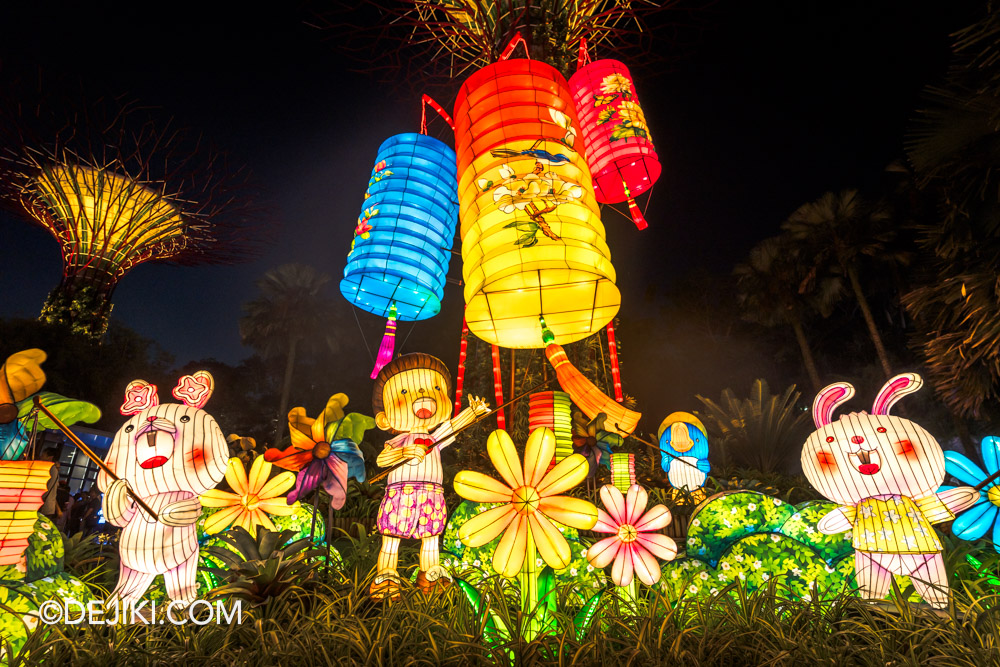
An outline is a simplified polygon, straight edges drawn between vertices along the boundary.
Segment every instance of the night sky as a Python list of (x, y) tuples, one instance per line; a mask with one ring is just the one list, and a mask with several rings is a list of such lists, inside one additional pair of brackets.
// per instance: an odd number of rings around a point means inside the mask
[[(914, 3), (908, 0), (859, 1), (727, 0), (702, 9), (688, 31), (688, 55), (679, 59), (662, 39), (652, 47), (668, 56), (668, 67), (629, 62), (664, 169), (646, 213), (651, 228), (641, 233), (621, 216), (611, 213), (604, 218), (623, 296), (621, 338), (629, 365), (623, 372), (644, 410), (661, 416), (670, 410), (696, 408), (690, 396), (744, 383), (751, 369), (715, 368), (703, 375), (677, 368), (667, 392), (659, 384), (670, 358), (698, 358), (707, 351), (668, 348), (678, 341), (629, 338), (629, 321), (654, 316), (660, 293), (699, 271), (726, 275), (756, 241), (776, 233), (782, 220), (800, 205), (831, 189), (877, 187), (885, 166), (902, 154), (902, 140), (924, 85), (941, 80), (949, 59), (949, 33), (975, 20), (984, 11), (982, 2)], [(310, 28), (315, 8), (272, 2), (259, 12), (247, 4), (204, 1), (197, 3), (64, 3), (5, 3), (0, 12), (0, 65), (6, 75), (42, 71), (43, 79), (76, 81), (93, 97), (124, 94), (197, 131), (252, 170), (273, 238), (259, 259), (243, 265), (188, 268), (148, 264), (126, 276), (115, 293), (114, 317), (165, 347), (181, 363), (211, 357), (233, 363), (251, 353), (239, 343), (240, 304), (255, 297), (254, 281), (268, 269), (289, 261), (311, 264), (339, 281), (377, 147), (390, 134), (419, 130), (420, 102), (407, 85), (394, 86), (349, 70), (362, 65), (341, 50), (337, 32)], [(0, 317), (34, 317), (61, 275), (58, 247), (42, 229), (0, 213)], [(440, 316), (417, 324), (403, 351), (428, 351), (455, 365), (461, 320), (462, 288), (449, 284)], [(338, 297), (344, 351), (364, 351), (350, 306)], [(384, 321), (358, 310), (357, 314), (370, 346), (377, 347)], [(369, 57), (376, 62), (387, 45), (373, 44)], [(442, 103), (451, 108), (458, 81)], [(350, 386), (367, 386), (367, 378), (350, 379)], [(449, 275), (461, 276), (457, 257)]]

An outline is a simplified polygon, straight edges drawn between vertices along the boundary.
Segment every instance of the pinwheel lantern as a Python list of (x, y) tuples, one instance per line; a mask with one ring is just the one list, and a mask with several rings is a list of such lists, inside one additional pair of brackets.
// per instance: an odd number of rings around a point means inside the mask
[(380, 146), (357, 225), (340, 289), (346, 299), (359, 308), (388, 319), (386, 333), (372, 377), (392, 358), (396, 320), (411, 321), (426, 319), (439, 312), (457, 222), (455, 153), (441, 141), (423, 134), (407, 133), (390, 137)]
[(651, 139), (644, 115), (635, 93), (633, 79), (627, 67), (617, 60), (605, 59), (591, 62), (578, 69), (569, 82), (580, 123), (587, 162), (593, 175), (596, 200), (602, 203), (615, 203), (628, 202), (633, 221), (642, 230), (648, 226), (633, 199), (650, 188), (660, 175), (661, 167)]
[(568, 343), (588, 337), (608, 323), (619, 310), (620, 298), (589, 169), (578, 145), (578, 122), (566, 80), (554, 67), (535, 60), (504, 60), (485, 67), (466, 79), (457, 97), (455, 119), (466, 318), (470, 331), (485, 341), (508, 348), (539, 348), (538, 317), (543, 314), (561, 340)]

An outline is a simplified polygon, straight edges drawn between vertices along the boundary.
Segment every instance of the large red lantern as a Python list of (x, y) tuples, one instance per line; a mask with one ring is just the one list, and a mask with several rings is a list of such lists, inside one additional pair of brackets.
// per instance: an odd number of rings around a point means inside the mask
[(634, 221), (641, 230), (647, 225), (634, 201), (636, 197), (651, 187), (661, 173), (661, 166), (636, 94), (632, 77), (627, 67), (617, 60), (604, 59), (591, 62), (579, 68), (569, 81), (581, 127), (586, 157), (592, 173), (597, 201), (608, 204), (627, 202)]
[(614, 317), (621, 301), (589, 170), (579, 140), (579, 124), (566, 80), (554, 67), (538, 61), (517, 59), (497, 62), (471, 75), (464, 83), (456, 100), (455, 117), (466, 319), (470, 331), (487, 342), (509, 348), (540, 348), (539, 315), (544, 317), (561, 342), (573, 342), (594, 334)]

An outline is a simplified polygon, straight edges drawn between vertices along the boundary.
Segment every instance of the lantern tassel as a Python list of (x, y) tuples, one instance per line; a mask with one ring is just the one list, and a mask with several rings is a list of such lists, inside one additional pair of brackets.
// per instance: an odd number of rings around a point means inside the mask
[(629, 198), (627, 201), (631, 217), (636, 226), (639, 230), (643, 230), (647, 228), (648, 224), (641, 212), (634, 199)]
[(630, 436), (637, 426), (642, 413), (629, 410), (602, 392), (570, 362), (563, 347), (554, 342), (554, 334), (545, 326), (544, 319), (540, 318), (543, 328), (543, 341), (548, 344), (545, 349), (546, 356), (554, 368), (561, 387), (588, 418), (593, 419), (602, 412), (606, 415), (605, 429), (624, 437)]
[(386, 323), (385, 332), (379, 348), (374, 368), (370, 376), (371, 379), (375, 379), (384, 366), (388, 364), (393, 358), (397, 324), (396, 317), (397, 311), (394, 303), (391, 307), (389, 316)]

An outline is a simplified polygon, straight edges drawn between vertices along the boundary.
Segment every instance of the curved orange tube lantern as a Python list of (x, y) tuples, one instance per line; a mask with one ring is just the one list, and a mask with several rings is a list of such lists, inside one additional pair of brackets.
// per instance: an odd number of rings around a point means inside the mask
[(602, 203), (615, 203), (628, 202), (636, 225), (643, 229), (647, 226), (633, 199), (651, 187), (661, 174), (661, 166), (636, 94), (632, 77), (627, 67), (617, 60), (605, 59), (591, 62), (577, 70), (569, 82), (582, 129), (586, 158), (593, 174), (596, 199)]
[(538, 318), (542, 314), (561, 342), (572, 342), (592, 335), (612, 319), (620, 307), (620, 298), (589, 169), (582, 153), (577, 116), (566, 80), (553, 66), (533, 60), (505, 60), (483, 68), (465, 80), (456, 100), (455, 119), (466, 318), (470, 331), (487, 342), (509, 348), (540, 348)]

